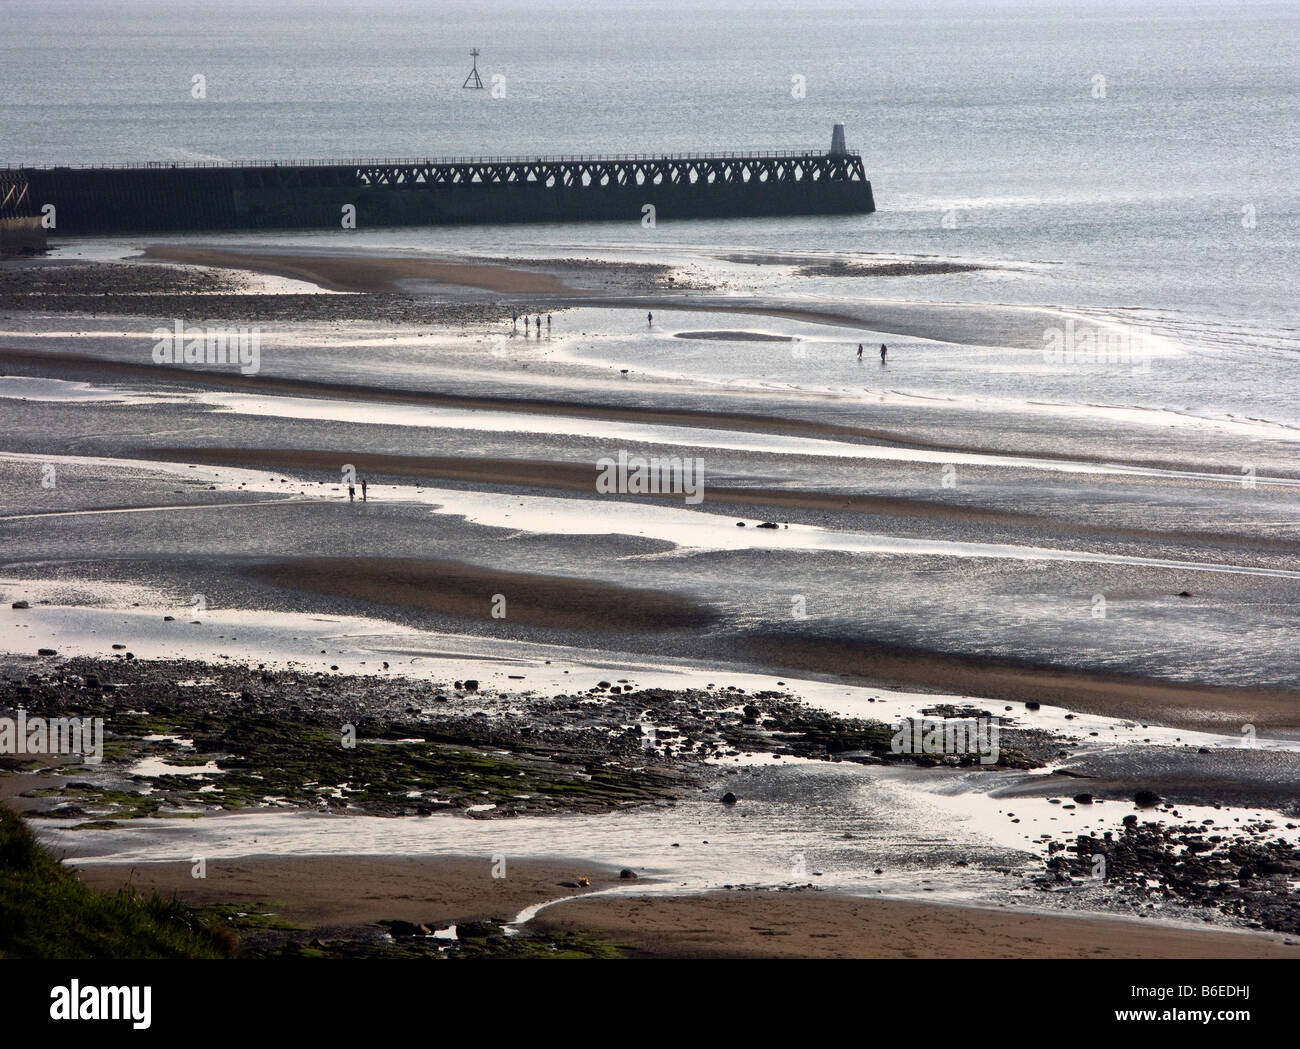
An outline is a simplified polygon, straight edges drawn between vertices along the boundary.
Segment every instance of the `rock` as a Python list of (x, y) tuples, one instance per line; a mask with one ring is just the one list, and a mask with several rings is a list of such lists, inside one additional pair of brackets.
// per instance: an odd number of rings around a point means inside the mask
[(768, 521), (762, 523), (757, 526), (758, 528), (769, 529), (775, 529), (779, 528), (779, 525), (773, 522)]
[(37, 654), (40, 656), (54, 656), (58, 654), (57, 650), (50, 648), (39, 648)]
[(465, 691), (477, 691), (480, 683), (475, 679), (467, 679), (463, 682)]
[(746, 527), (746, 526), (745, 522), (741, 521), (737, 523), (737, 527)]
[(12, 603), (11, 608), (16, 610), (23, 609), (30, 609), (30, 603), (25, 600), (20, 600)]
[(1139, 790), (1134, 795), (1133, 800), (1139, 807), (1146, 808), (1153, 807), (1159, 804), (1161, 800), (1160, 795), (1148, 790)]
[(389, 933), (394, 938), (424, 937), (430, 935), (431, 931), (428, 926), (421, 923), (413, 923), (405, 921), (393, 921), (389, 927)]
[(738, 802), (735, 794), (731, 792), (726, 792), (721, 800), (721, 803), (729, 806), (734, 805)]
[(1092, 804), (1094, 800), (1093, 796), (1089, 793), (1080, 793), (1073, 796), (1072, 800), (1079, 804)]
[(1041, 709), (1041, 704), (1036, 701), (1027, 701), (1025, 704), (1025, 710), (1034, 711)]
[(167, 622), (174, 621), (175, 616), (167, 615), (163, 617), (163, 620)]
[(503, 928), (500, 923), (490, 920), (479, 920), (475, 921), (458, 922), (456, 926), (457, 940), (485, 939), (491, 936), (499, 936), (503, 934)]
[(619, 873), (620, 879), (629, 880), (635, 880), (639, 877), (634, 871), (629, 868), (623, 868)]
[(1177, 596), (1181, 598), (1186, 598), (1191, 596), (1190, 592), (1186, 591), (1180, 591)]

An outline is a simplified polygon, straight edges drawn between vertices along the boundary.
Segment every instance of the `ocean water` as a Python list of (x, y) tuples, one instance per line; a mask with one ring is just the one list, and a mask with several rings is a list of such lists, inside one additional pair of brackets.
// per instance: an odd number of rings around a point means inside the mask
[[(31, 164), (270, 158), (582, 153), (825, 148), (833, 121), (846, 122), (850, 147), (861, 150), (880, 210), (873, 216), (622, 226), (538, 227), (372, 234), (377, 243), (537, 248), (560, 242), (943, 256), (1021, 264), (1032, 270), (963, 282), (960, 298), (1143, 311), (1143, 321), (1172, 327), (1209, 347), (1298, 350), (1295, 289), (1300, 283), (1300, 144), (1300, 8), (1293, 4), (1035, 3), (1016, 5), (966, 3), (782, 5), (649, 3), (447, 3), (392, 0), (214, 4), (189, 0), (9, 0), (0, 47), (0, 163)], [(949, 280), (879, 281), (884, 297), (956, 297)], [(485, 91), (463, 90), (474, 46)], [(206, 98), (191, 98), (193, 77), (205, 77)]]

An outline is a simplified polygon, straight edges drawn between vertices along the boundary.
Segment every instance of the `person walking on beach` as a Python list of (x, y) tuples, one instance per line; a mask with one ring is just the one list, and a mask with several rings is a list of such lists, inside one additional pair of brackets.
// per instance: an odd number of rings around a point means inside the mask
[(548, 334), (551, 328), (551, 315), (549, 312), (546, 317), (546, 325)]
[(862, 344), (858, 344), (857, 351), (857, 360), (861, 361), (863, 358), (864, 349)]
[(540, 338), (542, 329), (542, 320), (540, 315), (535, 316), (535, 325), (538, 339)]
[(886, 359), (887, 351), (887, 346), (882, 343), (880, 349), (880, 354), (881, 364), (885, 363)]
[(353, 485), (349, 484), (348, 487), (349, 501), (354, 503), (355, 499), (355, 489)]
[(512, 314), (512, 328), (517, 330), (518, 313), (516, 312)]
[(361, 487), (363, 502), (368, 501), (367, 488), (368, 490), (368, 484), (367, 480), (363, 478), (361, 481)]
[(648, 312), (647, 315), (648, 326), (653, 326), (653, 317), (652, 312)]

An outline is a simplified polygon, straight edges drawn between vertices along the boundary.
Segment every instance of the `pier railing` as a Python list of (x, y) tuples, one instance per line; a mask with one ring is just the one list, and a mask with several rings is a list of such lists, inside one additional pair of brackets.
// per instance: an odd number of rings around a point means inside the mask
[(859, 157), (859, 150), (850, 150), (835, 154), (810, 150), (732, 151), (728, 152), (652, 153), (482, 156), (454, 156), (448, 157), (299, 159), (142, 161), (113, 164), (47, 164), (43, 165), (5, 164), (8, 169), (56, 168), (78, 170), (147, 170), (154, 169), (343, 167), (348, 168), (501, 164), (611, 163), (669, 161), (739, 161), (753, 159), (809, 159), (836, 156)]

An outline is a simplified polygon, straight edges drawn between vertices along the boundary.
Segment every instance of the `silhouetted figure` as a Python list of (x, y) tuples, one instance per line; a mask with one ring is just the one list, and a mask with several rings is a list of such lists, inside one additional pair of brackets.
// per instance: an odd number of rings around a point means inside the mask
[(653, 316), (651, 312), (648, 312), (647, 315), (648, 326), (653, 326)]
[(546, 325), (548, 334), (551, 328), (551, 314), (548, 313), (546, 317)]
[(512, 328), (517, 329), (518, 314), (516, 311), (512, 316)]
[(528, 315), (525, 315), (525, 321), (526, 335), (530, 329), (531, 320)]
[(355, 501), (355, 489), (353, 485), (349, 484), (348, 489), (349, 499), (350, 503)]
[(535, 323), (537, 332), (539, 338), (541, 333), (542, 327), (542, 320), (540, 315), (535, 316)]
[(361, 487), (363, 502), (368, 500), (367, 489), (368, 491), (368, 483), (365, 479), (361, 479)]
[(885, 363), (887, 354), (887, 347), (885, 344), (881, 344), (880, 351), (880, 358), (882, 363)]
[(857, 358), (860, 362), (863, 358), (864, 349), (862, 344), (858, 344), (857, 351)]

